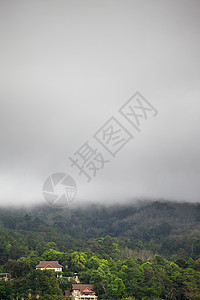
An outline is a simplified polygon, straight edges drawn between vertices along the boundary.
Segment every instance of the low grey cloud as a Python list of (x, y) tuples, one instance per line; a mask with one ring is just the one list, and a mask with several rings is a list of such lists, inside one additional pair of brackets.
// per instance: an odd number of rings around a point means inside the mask
[[(69, 173), (76, 180), (78, 188), (77, 203), (85, 201), (125, 201), (126, 199), (161, 198), (186, 201), (199, 201), (200, 189), (199, 181), (200, 175), (199, 144), (200, 122), (199, 84), (200, 74), (200, 38), (199, 1), (172, 0), (168, 1), (149, 0), (135, 1), (86, 1), (45, 0), (39, 1), (10, 0), (0, 2), (0, 21), (1, 49), (0, 134), (1, 138), (0, 157), (0, 205), (15, 204), (43, 203), (42, 184), (49, 175), (58, 172)], [(140, 133), (134, 130), (128, 122), (126, 128), (134, 134), (135, 139), (126, 145), (115, 158), (110, 157), (110, 163), (88, 184), (84, 176), (79, 176), (77, 168), (70, 166), (69, 156), (73, 155), (75, 151), (89, 139), (100, 151), (104, 151), (101, 146), (93, 140), (93, 134), (113, 115), (117, 115), (119, 109), (137, 90), (159, 111), (158, 115), (147, 122)]]

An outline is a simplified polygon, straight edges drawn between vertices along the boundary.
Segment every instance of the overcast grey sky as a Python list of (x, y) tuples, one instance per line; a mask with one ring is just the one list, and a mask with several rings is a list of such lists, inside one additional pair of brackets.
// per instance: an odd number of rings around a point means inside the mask
[[(0, 0), (0, 34), (1, 38), (0, 67), (1, 84), (0, 95), (0, 204), (43, 203), (42, 188), (43, 183), (50, 174), (58, 172), (68, 173), (76, 180), (78, 188), (77, 201), (111, 201), (142, 198), (160, 198), (191, 201), (199, 201), (200, 189), (200, 83), (200, 1), (188, 0), (142, 0), (138, 1), (84, 0), (37, 0)], [(94, 141), (93, 134), (112, 116), (118, 116), (118, 110), (137, 90), (159, 111), (158, 115), (145, 123), (141, 133), (137, 133), (128, 123), (126, 127), (135, 137), (118, 154), (115, 158), (110, 157), (110, 163), (88, 184), (83, 176), (79, 176), (77, 168), (71, 167), (68, 157), (73, 155), (76, 150), (88, 140), (100, 151), (105, 152), (101, 145)]]

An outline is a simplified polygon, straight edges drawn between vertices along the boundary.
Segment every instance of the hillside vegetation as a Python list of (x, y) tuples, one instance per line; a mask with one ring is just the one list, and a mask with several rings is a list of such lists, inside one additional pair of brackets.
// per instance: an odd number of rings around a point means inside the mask
[[(77, 272), (82, 282), (94, 284), (95, 290), (100, 299), (138, 299), (200, 299), (200, 204), (162, 202), (150, 202), (137, 204), (115, 205), (108, 207), (97, 205), (89, 205), (82, 207), (63, 210), (56, 210), (47, 206), (35, 208), (27, 211), (20, 209), (0, 209), (0, 268), (2, 272), (9, 272), (14, 280), (5, 282), (0, 279), (0, 299), (22, 298), (27, 299), (63, 299), (64, 289), (70, 289), (72, 283), (67, 278)], [(34, 269), (39, 260), (58, 260), (64, 267), (63, 277), (58, 280), (51, 271), (39, 271)]]

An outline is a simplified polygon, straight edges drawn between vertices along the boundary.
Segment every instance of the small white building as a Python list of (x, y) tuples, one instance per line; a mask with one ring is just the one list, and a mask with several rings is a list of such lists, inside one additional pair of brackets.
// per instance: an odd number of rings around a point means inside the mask
[(89, 284), (72, 284), (72, 290), (70, 291), (65, 291), (65, 296), (72, 296), (72, 299), (75, 300), (97, 300), (98, 298), (93, 290), (93, 285)]
[(54, 270), (56, 272), (62, 272), (63, 266), (58, 263), (58, 261), (40, 261), (40, 262), (36, 267), (36, 269), (44, 270), (45, 269)]

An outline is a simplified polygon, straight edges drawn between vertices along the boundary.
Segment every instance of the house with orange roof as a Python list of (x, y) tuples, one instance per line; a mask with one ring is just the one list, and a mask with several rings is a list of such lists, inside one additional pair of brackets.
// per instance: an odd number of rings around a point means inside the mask
[(65, 296), (72, 296), (72, 300), (97, 300), (98, 298), (93, 290), (93, 285), (89, 284), (72, 284), (72, 289), (70, 292), (69, 290), (65, 291)]

